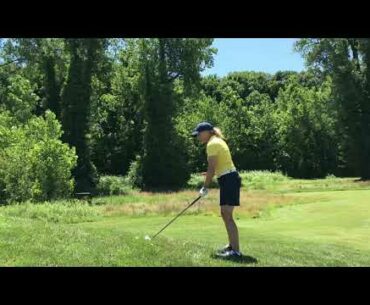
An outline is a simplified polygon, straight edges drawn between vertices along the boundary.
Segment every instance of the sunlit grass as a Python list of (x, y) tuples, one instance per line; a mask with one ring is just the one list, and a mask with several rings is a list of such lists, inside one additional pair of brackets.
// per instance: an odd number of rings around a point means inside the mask
[(370, 266), (370, 182), (356, 182), (354, 178), (334, 178), (315, 180), (303, 180), (291, 179), (268, 173), (254, 172), (247, 178), (243, 173), (244, 183), (241, 193), (241, 206), (235, 209), (235, 217), (239, 228), (242, 253), (258, 260), (235, 262), (217, 260), (212, 255), (215, 250), (226, 243), (226, 232), (219, 214), (218, 189), (212, 189), (207, 197), (201, 200), (154, 240), (148, 242), (142, 237), (154, 234), (176, 214), (198, 196), (196, 188), (170, 193), (154, 193), (131, 191), (126, 195), (94, 198), (92, 206), (82, 201), (62, 201), (47, 203), (0, 206), (0, 265), (5, 266)]

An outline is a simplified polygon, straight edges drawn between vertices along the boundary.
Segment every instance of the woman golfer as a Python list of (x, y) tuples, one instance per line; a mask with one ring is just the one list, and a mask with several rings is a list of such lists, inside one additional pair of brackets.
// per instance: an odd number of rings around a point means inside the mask
[(203, 197), (207, 195), (209, 186), (214, 175), (216, 175), (220, 188), (220, 198), (221, 214), (228, 234), (229, 244), (217, 253), (219, 256), (227, 258), (235, 258), (242, 257), (239, 248), (239, 238), (238, 229), (233, 218), (233, 208), (240, 205), (240, 195), (241, 179), (233, 163), (229, 148), (223, 139), (222, 133), (218, 128), (214, 128), (209, 122), (201, 122), (195, 129), (192, 134), (192, 135), (197, 137), (202, 144), (206, 144), (206, 148), (208, 164), (208, 168), (204, 185), (200, 191), (200, 195)]

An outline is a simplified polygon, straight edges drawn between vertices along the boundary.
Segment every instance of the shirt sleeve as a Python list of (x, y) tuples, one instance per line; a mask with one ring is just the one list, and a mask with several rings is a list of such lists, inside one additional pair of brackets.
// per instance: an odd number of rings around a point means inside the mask
[(211, 143), (207, 145), (207, 155), (208, 157), (217, 156), (219, 152), (220, 148), (220, 145), (217, 143)]

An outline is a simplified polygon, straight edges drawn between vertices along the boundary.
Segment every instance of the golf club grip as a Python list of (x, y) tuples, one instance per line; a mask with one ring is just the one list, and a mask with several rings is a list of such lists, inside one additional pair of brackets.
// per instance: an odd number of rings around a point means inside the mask
[(173, 219), (171, 221), (152, 237), (153, 240), (158, 234), (159, 234), (167, 227), (173, 222), (180, 216), (189, 208), (197, 202), (202, 196), (200, 196), (197, 198), (190, 204), (184, 209)]

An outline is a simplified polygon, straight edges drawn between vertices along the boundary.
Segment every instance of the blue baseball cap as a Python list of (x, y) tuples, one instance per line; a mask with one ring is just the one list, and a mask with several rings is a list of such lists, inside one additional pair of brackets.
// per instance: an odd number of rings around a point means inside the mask
[(199, 123), (192, 133), (192, 136), (197, 136), (200, 132), (205, 131), (212, 131), (214, 127), (213, 126), (213, 125), (207, 122), (203, 122)]

